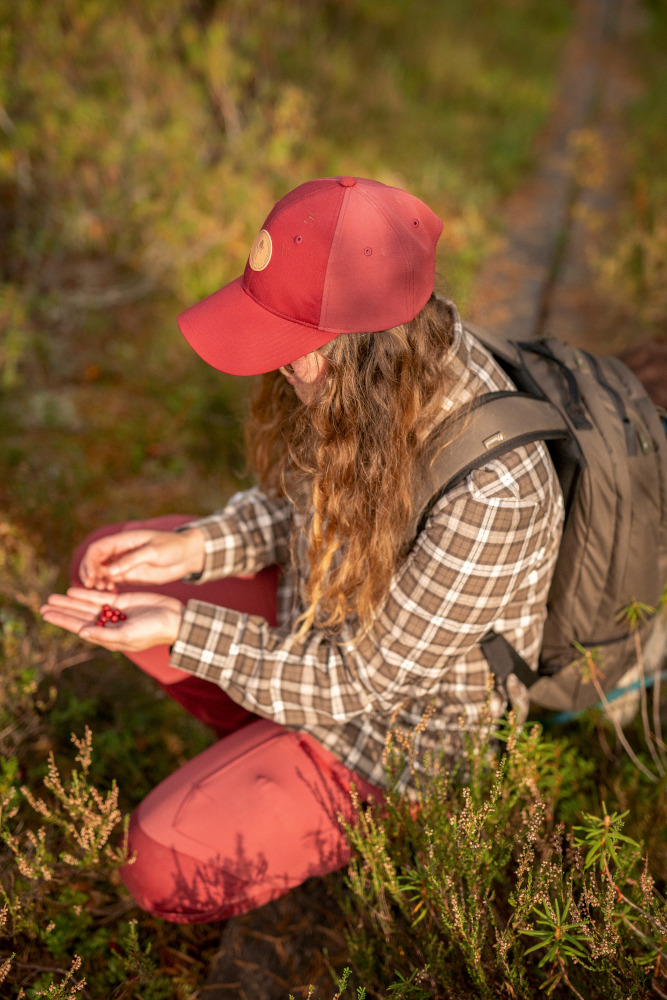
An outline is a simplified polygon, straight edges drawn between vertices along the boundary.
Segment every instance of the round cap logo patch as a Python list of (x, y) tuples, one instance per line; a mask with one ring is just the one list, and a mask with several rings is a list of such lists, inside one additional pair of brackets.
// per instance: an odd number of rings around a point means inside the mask
[(262, 229), (258, 234), (253, 243), (249, 256), (249, 263), (251, 268), (255, 271), (261, 271), (265, 269), (270, 261), (272, 254), (272, 241), (270, 235), (266, 230)]

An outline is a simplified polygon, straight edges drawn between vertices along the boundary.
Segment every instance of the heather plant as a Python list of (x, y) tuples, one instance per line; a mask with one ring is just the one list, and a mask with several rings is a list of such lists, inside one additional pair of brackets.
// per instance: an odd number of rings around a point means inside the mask
[[(562, 737), (548, 736), (538, 723), (521, 728), (511, 718), (495, 738), (485, 723), (470, 738), (461, 764), (449, 769), (442, 761), (430, 761), (426, 777), (415, 776), (417, 792), (412, 801), (393, 791), (384, 809), (361, 808), (358, 825), (348, 830), (354, 853), (343, 902), (347, 914), (350, 957), (356, 974), (371, 995), (420, 999), (433, 998), (535, 996), (540, 989), (550, 996), (603, 997), (649, 996), (666, 982), (664, 943), (667, 926), (667, 907), (638, 842), (621, 831), (627, 816), (601, 805), (598, 813), (581, 808), (590, 792), (595, 763)], [(394, 774), (405, 764), (404, 750), (392, 749)], [(493, 751), (497, 739), (502, 751)]]
[[(350, 967), (344, 969), (340, 978), (336, 978), (336, 984), (337, 988), (335, 993), (330, 1000), (339, 1000), (348, 989), (351, 972)], [(356, 993), (357, 1000), (365, 1000), (366, 994), (366, 990), (363, 986), (357, 988)], [(315, 989), (311, 986), (308, 990), (305, 1000), (313, 1000)], [(290, 994), (289, 1000), (294, 1000), (294, 996)]]
[(15, 758), (4, 762), (3, 789), (0, 801), (0, 835), (6, 848), (0, 890), (3, 907), (2, 935), (16, 941), (25, 938), (36, 943), (53, 956), (66, 955), (74, 925), (78, 926), (77, 937), (82, 929), (91, 930), (92, 918), (88, 910), (91, 889), (128, 859), (123, 836), (127, 825), (118, 808), (118, 788), (114, 785), (104, 793), (89, 782), (92, 753), (92, 734), (87, 728), (83, 738), (71, 737), (76, 749), (75, 766), (68, 777), (63, 777), (51, 753), (47, 773), (43, 780), (44, 795), (37, 795), (24, 784), (19, 785)]
[[(82, 738), (71, 736), (76, 750), (75, 767), (64, 777), (51, 753), (41, 795), (19, 782), (15, 760), (5, 764), (0, 801), (0, 840), (5, 848), (0, 857), (0, 947), (3, 960), (0, 975), (16, 997), (71, 1000), (86, 987), (85, 964), (90, 964), (94, 972), (94, 994), (115, 1000), (140, 995), (156, 1000), (172, 996), (189, 997), (185, 982), (180, 987), (161, 972), (152, 952), (152, 942), (140, 933), (137, 920), (128, 918), (134, 904), (118, 892), (117, 869), (128, 861), (126, 845), (127, 818), (119, 810), (117, 785), (101, 790), (91, 782), (92, 734), (87, 728)], [(60, 967), (69, 957), (71, 964), (69, 972)], [(99, 968), (99, 957), (104, 956), (104, 970)]]
[(43, 727), (45, 714), (52, 708), (56, 698), (56, 680), (63, 671), (89, 657), (91, 652), (73, 637), (54, 638), (53, 631), (44, 627), (37, 615), (43, 596), (54, 584), (56, 577), (55, 568), (39, 557), (22, 532), (8, 520), (0, 520), (0, 755), (0, 762), (6, 773), (16, 764), (15, 754), (28, 742), (37, 738)]
[[(154, 696), (133, 678), (131, 699), (118, 701), (118, 691), (128, 690), (121, 660), (44, 625), (35, 614), (55, 573), (16, 527), (7, 521), (0, 527), (3, 545), (0, 554), (0, 919), (0, 995), (13, 998), (64, 1000), (93, 995), (115, 1000), (139, 996), (152, 1000), (174, 997), (184, 1000), (192, 996), (192, 983), (202, 975), (217, 937), (211, 929), (182, 935), (179, 929), (161, 929), (151, 918), (138, 912), (120, 884), (116, 870), (126, 860), (125, 833), (129, 809), (149, 790), (152, 781), (177, 766), (189, 739), (195, 752), (210, 740), (203, 728), (181, 728), (191, 721), (183, 714), (172, 720)], [(162, 973), (160, 956), (173, 951), (178, 955), (169, 974)], [(136, 759), (139, 746), (151, 779), (147, 779)], [(86, 720), (94, 717), (100, 734), (94, 739)]]

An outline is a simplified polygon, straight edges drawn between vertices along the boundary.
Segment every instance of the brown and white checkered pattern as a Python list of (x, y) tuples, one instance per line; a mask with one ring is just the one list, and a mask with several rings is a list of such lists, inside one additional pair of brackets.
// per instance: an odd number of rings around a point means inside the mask
[[(334, 639), (315, 629), (298, 641), (291, 635), (291, 624), (300, 610), (301, 568), (290, 566), (290, 536), (295, 527), (290, 502), (269, 497), (257, 487), (235, 495), (223, 511), (194, 523), (206, 533), (206, 561), (201, 581), (250, 572), (275, 563), (286, 565), (279, 592), (279, 627), (270, 627), (264, 619), (195, 600), (189, 601), (170, 664), (220, 685), (233, 699), (251, 711), (289, 727), (308, 731), (348, 766), (372, 782), (384, 784), (383, 750), (392, 724), (412, 734), (427, 712), (429, 723), (415, 738), (417, 768), (425, 752), (455, 755), (461, 744), (461, 728), (475, 724), (487, 693), (488, 668), (477, 642), (491, 626), (506, 636), (533, 668), (537, 664), (549, 586), (562, 530), (563, 506), (559, 486), (543, 443), (518, 448), (476, 470), (438, 502), (404, 562), (397, 569), (371, 631), (355, 644), (353, 622)], [(451, 363), (457, 382), (442, 410), (449, 413), (475, 395), (511, 386), (503, 372), (473, 337), (463, 330), (457, 313)], [(502, 714), (506, 702), (496, 693), (492, 710)]]

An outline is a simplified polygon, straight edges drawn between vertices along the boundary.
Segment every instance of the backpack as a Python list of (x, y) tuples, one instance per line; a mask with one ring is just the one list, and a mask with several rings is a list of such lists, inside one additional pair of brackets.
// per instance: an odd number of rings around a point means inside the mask
[[(412, 524), (413, 537), (421, 531), (433, 506), (443, 495), (475, 469), (511, 449), (540, 439), (547, 445), (565, 501), (565, 524), (549, 595), (538, 672), (534, 672), (505, 638), (491, 629), (480, 643), (495, 678), (504, 681), (512, 672), (526, 685), (532, 703), (554, 711), (576, 712), (594, 705), (600, 697), (593, 683), (582, 676), (578, 646), (599, 651), (603, 691), (611, 691), (636, 660), (634, 639), (619, 613), (633, 600), (655, 607), (659, 603), (667, 575), (667, 424), (631, 371), (617, 358), (593, 355), (552, 338), (518, 343), (466, 323), (465, 328), (488, 349), (518, 390), (493, 392), (474, 399), (471, 410), (444, 420), (432, 443), (433, 457), (424, 474)], [(654, 619), (642, 628), (644, 641), (658, 620)]]

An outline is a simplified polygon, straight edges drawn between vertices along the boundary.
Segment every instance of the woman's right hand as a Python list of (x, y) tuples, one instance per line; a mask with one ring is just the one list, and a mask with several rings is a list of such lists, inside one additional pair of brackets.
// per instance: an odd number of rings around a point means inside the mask
[(141, 529), (124, 531), (98, 539), (90, 544), (83, 557), (79, 570), (81, 580), (85, 587), (99, 590), (114, 591), (119, 584), (134, 583), (162, 584), (174, 581), (192, 574), (200, 573), (203, 568), (205, 536), (200, 529), (190, 528), (180, 532)]

